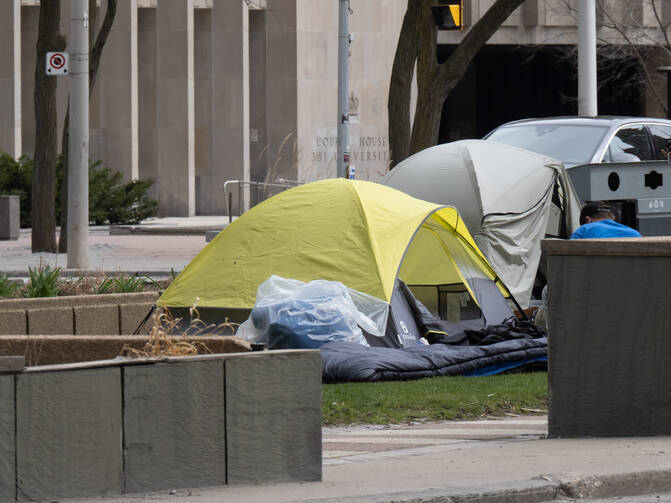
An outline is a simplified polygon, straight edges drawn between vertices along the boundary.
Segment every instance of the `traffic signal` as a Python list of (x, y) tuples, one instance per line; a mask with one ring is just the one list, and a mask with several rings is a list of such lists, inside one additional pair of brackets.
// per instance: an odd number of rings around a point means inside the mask
[(463, 25), (463, 20), (462, 13), (463, 9), (462, 0), (438, 0), (437, 4), (431, 6), (432, 11), (436, 25), (439, 30), (461, 30)]

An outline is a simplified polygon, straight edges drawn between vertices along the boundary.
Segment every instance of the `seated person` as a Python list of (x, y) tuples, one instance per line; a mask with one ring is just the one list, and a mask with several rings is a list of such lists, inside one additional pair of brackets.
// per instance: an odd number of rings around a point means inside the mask
[(614, 221), (614, 215), (612, 209), (606, 204), (599, 202), (590, 202), (583, 207), (581, 211), (580, 220), (581, 225), (570, 237), (570, 239), (587, 239), (604, 238), (627, 237), (642, 237), (639, 232), (629, 227)]

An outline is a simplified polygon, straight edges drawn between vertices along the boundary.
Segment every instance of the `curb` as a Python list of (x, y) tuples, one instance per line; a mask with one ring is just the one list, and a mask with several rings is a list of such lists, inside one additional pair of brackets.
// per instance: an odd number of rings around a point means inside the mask
[(646, 471), (579, 478), (558, 479), (560, 492), (567, 497), (578, 499), (584, 499), (607, 498), (619, 496), (632, 496), (671, 491), (671, 470), (652, 470)]
[(159, 227), (139, 226), (138, 227), (126, 226), (110, 227), (109, 232), (109, 236), (122, 235), (205, 235), (209, 232), (214, 231), (219, 232), (226, 226), (218, 225), (207, 225), (205, 226), (163, 226)]
[[(172, 277), (170, 270), (144, 270), (132, 269), (124, 270), (116, 268), (112, 270), (90, 269), (84, 272), (91, 272), (91, 276), (99, 275), (100, 277), (105, 276), (113, 277), (126, 276), (136, 274), (141, 275), (138, 277), (148, 277), (154, 279), (167, 279)], [(26, 279), (30, 278), (28, 269), (22, 270), (10, 270), (4, 271), (0, 268), (0, 273), (5, 275), (10, 279)], [(61, 277), (68, 278), (79, 278), (82, 274), (82, 269), (70, 269), (62, 268), (59, 273)]]
[(671, 491), (671, 470), (652, 470), (619, 474), (579, 477), (541, 475), (538, 479), (469, 488), (445, 488), (420, 491), (339, 497), (321, 499), (299, 500), (305, 503), (381, 503), (385, 502), (402, 503), (539, 503), (555, 500), (611, 498), (616, 497), (644, 495)]

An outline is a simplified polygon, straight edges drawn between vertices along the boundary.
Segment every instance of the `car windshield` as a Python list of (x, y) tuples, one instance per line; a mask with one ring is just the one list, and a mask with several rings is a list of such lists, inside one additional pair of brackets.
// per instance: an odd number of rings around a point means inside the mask
[(568, 165), (573, 165), (589, 163), (609, 127), (588, 125), (538, 124), (522, 124), (502, 127), (496, 130), (485, 139), (518, 147), (557, 159)]

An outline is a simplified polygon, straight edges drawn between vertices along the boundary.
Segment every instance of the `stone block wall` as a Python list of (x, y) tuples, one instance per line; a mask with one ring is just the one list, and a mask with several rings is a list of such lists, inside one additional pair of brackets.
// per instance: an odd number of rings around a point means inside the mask
[(288, 480), (321, 481), (321, 463), (306, 462), (318, 458), (314, 447), (321, 443), (321, 424), (310, 419), (321, 415), (320, 407), (315, 398), (321, 395), (321, 365), (306, 365), (302, 359), (295, 358), (289, 353), (279, 353), (271, 359), (263, 358), (229, 359), (225, 367), (227, 430), (227, 470), (229, 483), (240, 484), (256, 483), (261, 476), (268, 482), (280, 482)]
[[(158, 292), (144, 292), (142, 293), (52, 297), (48, 298), (10, 299), (0, 301), (0, 335), (131, 335), (158, 299)], [(151, 320), (143, 326), (142, 334), (148, 334), (151, 327)]]
[(321, 363), (318, 351), (295, 350), (291, 351), (266, 351), (254, 353), (124, 361), (112, 360), (94, 363), (35, 367), (0, 377), (0, 500), (5, 501), (37, 501), (241, 483), (255, 484), (278, 482), (321, 480)]
[(121, 493), (123, 481), (121, 438), (121, 407), (120, 366), (56, 372), (23, 373), (16, 375), (16, 499), (20, 501), (39, 501), (47, 499), (84, 497), (96, 493), (102, 486), (107, 494)]
[[(225, 484), (227, 471), (226, 456), (226, 415), (221, 412), (224, 407), (224, 366), (221, 361), (212, 360), (170, 365), (140, 365), (127, 368), (124, 374), (124, 397), (125, 423), (128, 431), (124, 438), (127, 469), (126, 490), (130, 493), (181, 486), (187, 479), (190, 486), (215, 486)], [(151, 418), (147, 419), (147, 410), (156, 411)]]
[(667, 237), (649, 238), (582, 240), (543, 240), (542, 248), (548, 256), (549, 273), (548, 290), (549, 354), (549, 435), (555, 437), (671, 435), (671, 403), (659, 399), (671, 393), (671, 372), (668, 362), (671, 358), (671, 340), (668, 336), (668, 328), (671, 324), (671, 311), (667, 309), (671, 276), (671, 239)]

